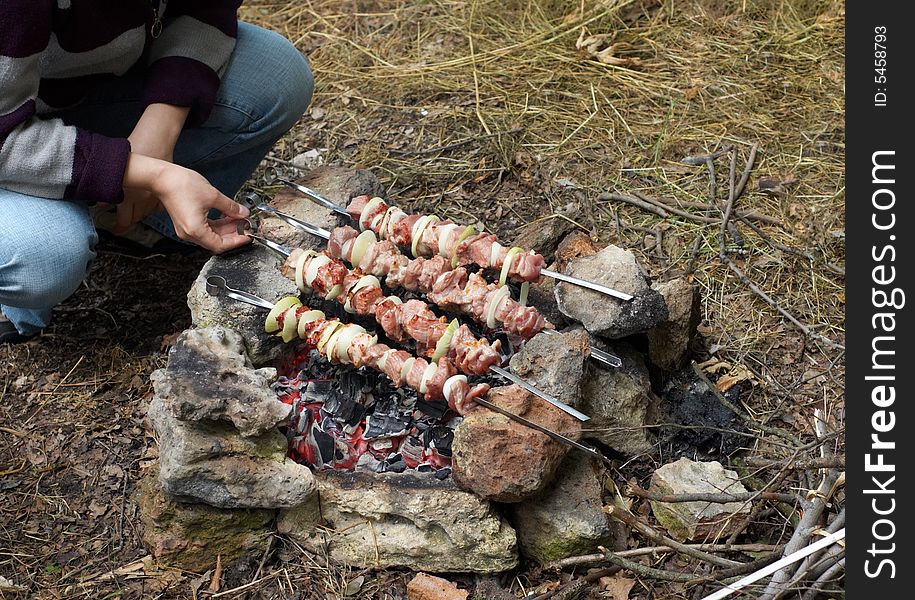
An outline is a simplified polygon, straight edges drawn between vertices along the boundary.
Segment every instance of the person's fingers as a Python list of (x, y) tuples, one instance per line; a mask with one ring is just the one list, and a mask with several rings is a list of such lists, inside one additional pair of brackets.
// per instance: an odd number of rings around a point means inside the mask
[(132, 222), (133, 212), (133, 202), (126, 198), (117, 206), (116, 219), (116, 224), (112, 231), (115, 235), (120, 235), (126, 232)]
[(244, 206), (235, 202), (226, 196), (220, 193), (215, 200), (212, 207), (218, 210), (228, 217), (237, 218), (247, 218), (249, 215), (249, 210)]

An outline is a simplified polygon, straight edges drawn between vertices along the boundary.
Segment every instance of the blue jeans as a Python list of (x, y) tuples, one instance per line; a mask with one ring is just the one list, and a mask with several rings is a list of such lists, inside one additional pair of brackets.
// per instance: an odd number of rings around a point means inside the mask
[[(233, 197), (276, 141), (303, 115), (311, 99), (314, 84), (308, 63), (298, 50), (279, 34), (251, 25), (239, 22), (237, 45), (223, 73), (213, 112), (201, 127), (182, 131), (174, 150), (174, 162), (198, 171), (226, 196)], [(87, 207), (80, 203), (34, 197), (0, 189), (0, 310), (24, 336), (36, 333), (48, 325), (54, 307), (72, 294), (86, 277), (96, 256), (97, 234)], [(97, 90), (78, 106), (56, 115), (67, 123), (114, 137), (127, 137), (142, 113), (142, 73), (131, 73)], [(150, 216), (144, 223), (166, 236), (176, 237), (167, 213)]]

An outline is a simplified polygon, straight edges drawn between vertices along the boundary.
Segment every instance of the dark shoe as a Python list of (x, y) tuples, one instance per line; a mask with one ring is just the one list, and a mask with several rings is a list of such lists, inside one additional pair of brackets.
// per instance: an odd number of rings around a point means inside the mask
[(25, 342), (30, 340), (37, 336), (37, 334), (27, 335), (20, 334), (12, 323), (4, 316), (0, 312), (0, 344), (16, 344)]

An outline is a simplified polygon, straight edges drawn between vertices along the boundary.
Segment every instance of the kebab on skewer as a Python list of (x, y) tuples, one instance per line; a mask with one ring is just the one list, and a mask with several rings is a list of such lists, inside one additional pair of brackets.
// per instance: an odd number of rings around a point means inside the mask
[(373, 316), (391, 340), (401, 342), (411, 339), (416, 341), (418, 354), (429, 356), (435, 361), (444, 356), (448, 357), (462, 373), (482, 375), (503, 361), (499, 352), (501, 344), (498, 340), (490, 345), (486, 340), (476, 338), (467, 326), (437, 318), (425, 302), (415, 299), (404, 302), (396, 296), (384, 296), (378, 278), (346, 267), (342, 260), (331, 258), (324, 252), (293, 250), (280, 270), (285, 276), (295, 281), (298, 288), (304, 292), (310, 291), (325, 299), (338, 301), (348, 313)]
[(335, 291), (327, 283), (339, 281), (346, 268), (341, 259), (371, 278), (367, 281), (373, 284), (383, 277), (387, 287), (421, 292), (441, 308), (450, 312), (468, 315), (478, 322), (492, 329), (500, 326), (507, 332), (527, 340), (541, 331), (554, 328), (535, 307), (523, 305), (511, 298), (508, 288), (489, 283), (478, 274), (469, 274), (463, 266), (455, 269), (442, 257), (409, 259), (391, 242), (386, 240), (378, 241), (372, 231), (359, 233), (349, 227), (339, 227), (331, 231), (326, 252), (315, 257), (313, 252), (294, 249), (282, 268), (286, 275), (295, 279), (301, 290), (312, 287), (307, 279), (316, 279), (321, 290)]
[(385, 374), (396, 387), (408, 386), (418, 391), (428, 401), (445, 400), (452, 409), (463, 415), (474, 406), (473, 399), (488, 393), (489, 384), (470, 385), (465, 375), (459, 374), (453, 362), (446, 356), (439, 357), (437, 361), (429, 361), (378, 342), (377, 335), (372, 335), (359, 325), (350, 323), (345, 324), (334, 318), (328, 318), (321, 310), (314, 310), (302, 304), (298, 298), (286, 297), (274, 304), (266, 317), (265, 331), (280, 336), (285, 343), (298, 338), (313, 347), (331, 363), (351, 364), (357, 368), (366, 366)]

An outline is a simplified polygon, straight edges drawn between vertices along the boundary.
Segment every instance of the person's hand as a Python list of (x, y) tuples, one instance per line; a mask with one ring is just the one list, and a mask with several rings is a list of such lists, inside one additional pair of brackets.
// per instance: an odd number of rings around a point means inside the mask
[[(174, 147), (188, 112), (187, 108), (161, 104), (153, 104), (147, 107), (128, 138), (131, 145), (131, 152), (169, 162), (173, 160)], [(125, 189), (124, 199), (117, 207), (117, 222), (112, 232), (117, 235), (122, 235), (133, 225), (151, 215), (165, 209), (158, 198), (148, 190), (138, 189)]]
[[(235, 248), (250, 242), (248, 236), (237, 234), (237, 226), (240, 220), (246, 218), (249, 213), (247, 209), (231, 200), (216, 189), (199, 173), (167, 162), (139, 154), (131, 154), (124, 180), (125, 193), (147, 192), (160, 203), (171, 217), (176, 233), (180, 239), (192, 242), (218, 253)], [(223, 218), (213, 220), (208, 218), (209, 209), (215, 209), (225, 214)]]

